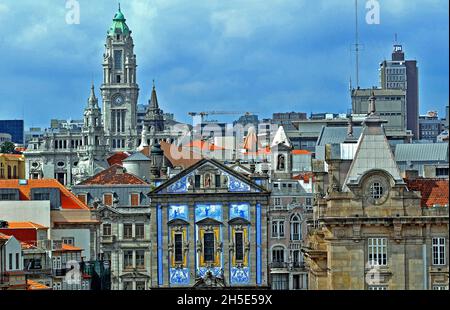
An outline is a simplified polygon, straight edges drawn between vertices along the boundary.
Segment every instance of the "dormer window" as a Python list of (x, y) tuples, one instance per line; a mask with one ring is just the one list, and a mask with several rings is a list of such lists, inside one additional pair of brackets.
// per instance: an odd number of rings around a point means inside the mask
[(104, 205), (108, 206), (112, 206), (113, 202), (113, 195), (110, 193), (108, 193), (103, 195), (103, 201)]

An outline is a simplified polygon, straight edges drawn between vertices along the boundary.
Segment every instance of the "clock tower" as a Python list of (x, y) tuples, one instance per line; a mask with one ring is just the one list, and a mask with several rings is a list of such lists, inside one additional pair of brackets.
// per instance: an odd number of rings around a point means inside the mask
[(112, 150), (129, 150), (136, 148), (137, 134), (136, 130), (137, 124), (137, 103), (139, 92), (139, 88), (136, 82), (136, 56), (134, 53), (134, 46), (131, 31), (126, 24), (126, 20), (119, 6), (118, 12), (114, 15), (112, 26), (108, 29), (103, 64), (103, 83), (101, 87), (101, 91), (103, 102), (103, 121), (106, 137), (109, 145)]

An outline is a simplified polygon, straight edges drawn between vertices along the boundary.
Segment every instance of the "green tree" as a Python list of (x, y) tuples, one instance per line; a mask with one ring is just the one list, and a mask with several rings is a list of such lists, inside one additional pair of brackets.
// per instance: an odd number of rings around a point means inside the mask
[(0, 145), (0, 153), (9, 154), (10, 154), (14, 153), (15, 147), (14, 143), (7, 141)]

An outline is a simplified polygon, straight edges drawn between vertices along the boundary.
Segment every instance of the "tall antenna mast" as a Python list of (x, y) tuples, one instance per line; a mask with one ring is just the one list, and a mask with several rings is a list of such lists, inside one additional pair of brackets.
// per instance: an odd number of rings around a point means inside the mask
[(359, 42), (358, 22), (358, 0), (355, 0), (355, 36), (356, 42), (355, 42), (356, 62), (356, 88), (360, 87), (359, 86)]

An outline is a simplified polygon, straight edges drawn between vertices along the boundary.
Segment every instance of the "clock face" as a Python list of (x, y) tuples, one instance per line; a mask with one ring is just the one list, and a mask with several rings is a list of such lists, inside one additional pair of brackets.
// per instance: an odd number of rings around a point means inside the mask
[(124, 101), (122, 96), (117, 96), (116, 98), (115, 96), (114, 103), (117, 105), (121, 105), (123, 102)]

